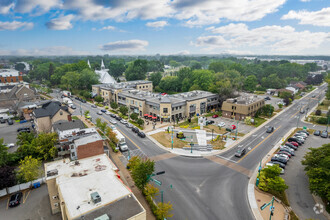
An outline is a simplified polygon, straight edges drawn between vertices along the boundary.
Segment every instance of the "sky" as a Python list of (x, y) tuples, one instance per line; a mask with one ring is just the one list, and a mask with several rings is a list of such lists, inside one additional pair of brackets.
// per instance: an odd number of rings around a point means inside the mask
[(34, 56), (71, 55), (136, 55), (141, 54), (150, 55), (159, 54), (163, 55), (216, 54), (255, 55), (330, 55), (330, 0), (0, 0), (0, 55), (30, 55)]

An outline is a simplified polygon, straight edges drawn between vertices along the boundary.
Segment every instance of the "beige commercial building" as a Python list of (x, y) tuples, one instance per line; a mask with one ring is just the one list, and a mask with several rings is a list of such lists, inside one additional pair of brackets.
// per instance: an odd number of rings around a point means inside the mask
[(45, 164), (46, 181), (48, 190), (52, 213), (55, 214), (61, 212), (62, 220), (71, 220), (82, 219), (86, 220), (105, 219), (117, 219), (146, 220), (146, 212), (129, 188), (120, 180), (120, 176), (116, 172), (118, 169), (106, 155), (103, 154), (75, 161), (71, 161), (68, 159), (55, 161)]
[(229, 118), (233, 118), (236, 120), (243, 120), (248, 116), (249, 116), (253, 117), (257, 111), (265, 105), (265, 103), (264, 99), (259, 97), (255, 95), (250, 95), (252, 96), (242, 96), (238, 98), (232, 99), (227, 99), (222, 105), (222, 116), (225, 117)]

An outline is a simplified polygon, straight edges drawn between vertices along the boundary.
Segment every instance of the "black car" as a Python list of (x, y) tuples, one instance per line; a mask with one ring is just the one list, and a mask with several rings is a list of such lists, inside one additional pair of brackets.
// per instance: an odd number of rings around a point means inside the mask
[(119, 121), (123, 120), (122, 119), (120, 116), (116, 116), (115, 119)]
[(75, 97), (76, 100), (80, 100), (80, 98), (79, 97)]
[(296, 142), (300, 145), (304, 144), (303, 143), (300, 139), (294, 137), (290, 137), (288, 140), (288, 142)]
[(24, 128), (19, 128), (18, 127), (17, 132), (26, 132), (30, 133), (30, 128), (28, 127), (22, 127)]
[(320, 136), (323, 138), (327, 138), (328, 136), (328, 132), (329, 131), (326, 130), (322, 131), (322, 132)]
[(263, 99), (267, 100), (271, 100), (272, 99), (268, 96)]
[(106, 113), (106, 110), (105, 109), (101, 109), (101, 112)]
[(145, 138), (146, 135), (142, 132), (140, 130), (137, 134), (139, 137), (144, 138)]
[(285, 169), (286, 164), (285, 166), (285, 164), (278, 161), (272, 161), (273, 164), (278, 164), (280, 168)]
[(287, 160), (283, 158), (279, 157), (273, 157), (272, 156), (271, 161), (276, 161), (280, 162), (284, 164), (287, 164)]
[(206, 120), (206, 125), (210, 124), (214, 124), (216, 122), (212, 120), (208, 120), (207, 122)]
[(285, 146), (287, 146), (291, 148), (292, 149), (297, 150), (298, 148), (292, 144), (290, 143), (285, 143)]
[(6, 119), (2, 119), (4, 118), (0, 119), (0, 122), (1, 124), (6, 123)]
[(299, 133), (304, 133), (308, 135), (306, 136), (309, 136), (309, 132), (308, 132), (305, 130), (300, 130), (296, 132)]
[(116, 118), (116, 115), (112, 113), (109, 115), (114, 118)]
[(131, 129), (134, 133), (138, 133), (139, 131), (139, 129), (135, 127), (131, 127), (133, 128)]
[(81, 100), (82, 103), (86, 103), (86, 100), (82, 99)]
[(320, 136), (321, 132), (320, 130), (316, 130), (314, 133), (315, 136)]
[(274, 131), (274, 127), (270, 126), (269, 126), (266, 131), (268, 133), (272, 133)]
[(241, 157), (246, 153), (246, 149), (244, 148), (240, 148), (236, 151), (235, 156), (237, 157)]
[(8, 125), (13, 125), (13, 123), (14, 123), (12, 119), (8, 119), (7, 121)]
[(14, 207), (19, 205), (23, 194), (21, 193), (23, 192), (18, 192), (14, 194), (10, 197), (9, 206), (10, 207)]

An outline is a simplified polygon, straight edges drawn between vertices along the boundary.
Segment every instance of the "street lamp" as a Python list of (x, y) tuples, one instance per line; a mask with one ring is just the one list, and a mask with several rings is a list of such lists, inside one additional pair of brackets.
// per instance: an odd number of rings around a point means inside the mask
[(260, 208), (262, 211), (264, 209), (270, 205), (271, 205), (270, 208), (270, 215), (269, 220), (271, 220), (271, 216), (273, 216), (275, 207), (274, 208), (273, 202), (274, 204), (274, 196), (273, 196), (271, 201), (268, 203), (263, 204)]
[[(163, 197), (164, 192), (167, 188), (163, 190), (161, 190), (161, 203), (164, 203), (163, 199), (164, 195)], [(168, 187), (171, 189), (174, 187), (171, 185)]]
[(191, 153), (193, 153), (193, 147), (192, 149), (193, 145), (193, 134), (191, 137), (191, 144), (190, 142), (191, 148)]
[(174, 140), (173, 135), (173, 128), (172, 126), (172, 130), (171, 141), (171, 148), (173, 151), (173, 144)]
[(259, 180), (261, 169), (262, 169), (261, 165), (261, 161), (258, 169), (258, 176), (256, 180), (256, 185), (258, 188), (259, 182), (260, 178)]

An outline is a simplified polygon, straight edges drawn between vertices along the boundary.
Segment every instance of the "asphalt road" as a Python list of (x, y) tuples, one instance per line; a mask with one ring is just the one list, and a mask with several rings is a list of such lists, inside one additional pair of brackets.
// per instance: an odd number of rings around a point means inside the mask
[[(297, 120), (300, 126), (312, 127), (300, 121), (300, 107), (308, 105), (310, 109), (318, 103), (318, 97), (314, 98), (310, 95), (294, 102), (290, 108), (270, 122), (265, 125), (262, 125), (266, 127), (259, 130), (236, 146), (223, 154), (217, 155), (216, 159), (212, 158), (190, 158), (179, 156), (156, 161), (156, 171), (166, 170), (165, 174), (155, 178), (163, 182), (159, 189), (164, 191), (164, 202), (170, 201), (173, 205), (173, 219), (225, 219), (238, 220), (245, 219), (249, 220), (254, 218), (248, 203), (247, 192), (247, 188), (249, 177), (259, 162), (282, 137), (292, 128), (297, 126)], [(126, 137), (127, 143), (130, 150), (139, 150), (149, 157), (164, 154), (166, 153), (147, 138), (141, 139), (134, 133), (118, 122), (116, 126)], [(89, 103), (81, 104), (83, 111), (89, 110), (94, 122), (97, 116), (104, 120), (110, 119), (110, 116), (105, 115), (99, 116), (95, 114), (99, 109), (92, 108)], [(238, 147), (243, 147), (247, 149), (246, 155), (240, 159), (233, 156)], [(326, 84), (311, 93), (324, 96), (323, 92), (326, 88)], [(269, 134), (265, 132), (267, 126), (275, 126), (274, 133)], [(74, 113), (79, 114), (80, 103), (76, 103), (77, 109)], [(160, 197), (157, 197), (157, 201), (160, 201)], [(169, 188), (171, 184), (174, 188)]]

